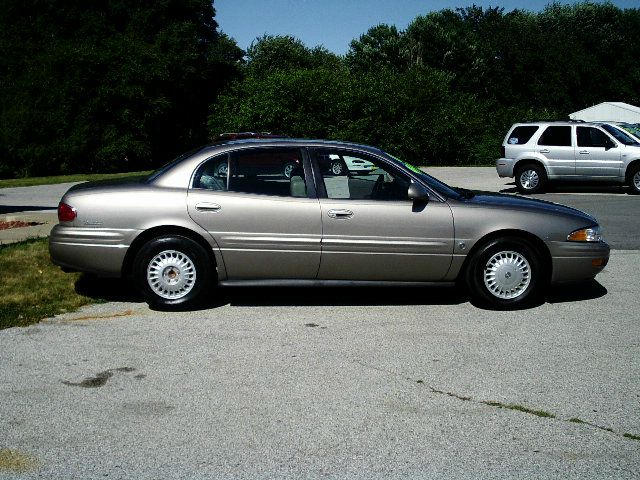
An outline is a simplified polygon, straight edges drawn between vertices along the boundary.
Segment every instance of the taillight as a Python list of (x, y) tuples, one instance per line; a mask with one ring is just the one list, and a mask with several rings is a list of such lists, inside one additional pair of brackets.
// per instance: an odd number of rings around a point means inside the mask
[(71, 222), (76, 218), (77, 214), (76, 209), (64, 203), (60, 202), (58, 208), (58, 220), (61, 222)]
[(506, 156), (505, 146), (501, 146), (501, 158), (505, 158)]

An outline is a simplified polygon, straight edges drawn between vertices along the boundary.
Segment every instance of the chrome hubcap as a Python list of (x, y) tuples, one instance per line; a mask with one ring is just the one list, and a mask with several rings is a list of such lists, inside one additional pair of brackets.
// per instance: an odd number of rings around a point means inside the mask
[(496, 297), (502, 299), (513, 299), (523, 294), (527, 289), (531, 280), (531, 268), (526, 258), (518, 252), (510, 251), (504, 251), (496, 253), (487, 262), (484, 269), (484, 283), (489, 292)]
[(340, 175), (343, 171), (343, 167), (341, 163), (337, 162), (332, 165), (332, 173), (335, 175)]
[(535, 189), (538, 185), (540, 180), (538, 173), (534, 170), (526, 170), (521, 173), (520, 178), (520, 182), (523, 188), (530, 190)]
[(196, 271), (194, 263), (188, 256), (181, 252), (174, 250), (167, 250), (159, 253), (154, 257), (150, 261), (147, 268), (147, 281), (153, 292), (165, 299), (178, 299), (184, 297), (191, 291), (195, 284), (196, 278)]
[(640, 171), (639, 171), (637, 172), (636, 172), (633, 178), (633, 183), (637, 191), (640, 191)]

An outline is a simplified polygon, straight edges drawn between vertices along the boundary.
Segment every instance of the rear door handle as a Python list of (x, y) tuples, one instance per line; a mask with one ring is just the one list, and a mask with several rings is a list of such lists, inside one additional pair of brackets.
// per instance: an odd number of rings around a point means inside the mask
[(221, 207), (219, 204), (204, 202), (200, 203), (196, 203), (195, 207), (197, 211), (208, 212), (215, 212), (213, 213), (220, 211)]
[(540, 149), (540, 153), (545, 154), (550, 153), (550, 150), (546, 149), (542, 149), (541, 151)]
[(588, 151), (582, 150), (584, 151), (579, 151), (579, 154), (587, 154), (587, 156), (590, 152)]
[(332, 218), (341, 219), (345, 219), (350, 218), (353, 216), (353, 212), (349, 210), (343, 209), (332, 209), (327, 212), (328, 216)]

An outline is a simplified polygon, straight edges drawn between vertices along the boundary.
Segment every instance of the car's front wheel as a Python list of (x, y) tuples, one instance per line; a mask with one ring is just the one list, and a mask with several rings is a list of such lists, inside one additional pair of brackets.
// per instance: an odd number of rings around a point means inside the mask
[(209, 257), (205, 249), (199, 244), (190, 238), (178, 235), (153, 238), (143, 246), (136, 256), (133, 268), (134, 280), (150, 306), (160, 308), (188, 308), (194, 306), (202, 299), (203, 293), (211, 287), (212, 279)]
[(526, 194), (530, 194), (542, 192), (546, 186), (547, 178), (546, 173), (543, 167), (539, 165), (529, 163), (517, 168), (515, 175), (516, 186), (520, 193)]
[(544, 283), (544, 272), (543, 263), (537, 251), (529, 242), (524, 239), (513, 237), (507, 237), (494, 240), (482, 246), (471, 259), (466, 272), (466, 280), (471, 296), (480, 303), (500, 308), (516, 308), (528, 304), (537, 298)]

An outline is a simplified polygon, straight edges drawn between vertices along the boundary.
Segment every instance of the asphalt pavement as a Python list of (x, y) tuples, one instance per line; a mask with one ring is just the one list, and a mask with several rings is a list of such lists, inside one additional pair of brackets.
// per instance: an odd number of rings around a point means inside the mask
[[(640, 304), (636, 279), (640, 266), (639, 249), (613, 250), (610, 263), (595, 281), (551, 291), (543, 304), (511, 313), (479, 309), (453, 288), (242, 288), (218, 290), (209, 308), (188, 312), (152, 312), (117, 281), (83, 281), (78, 289), (111, 300), (29, 326), (0, 332), (0, 479), (58, 478), (73, 479), (239, 478), (256, 479), (499, 478), (637, 478), (640, 467)], [(559, 192), (550, 193), (572, 202), (590, 198), (589, 208), (620, 201), (616, 211), (603, 211), (602, 224), (624, 209), (629, 212), (618, 228), (639, 228), (634, 212), (638, 198), (619, 191)], [(442, 170), (432, 173), (453, 184), (485, 190), (497, 187), (482, 182), (483, 171)], [(498, 183), (497, 191), (513, 188), (505, 179), (497, 180), (486, 171), (486, 180)]]

